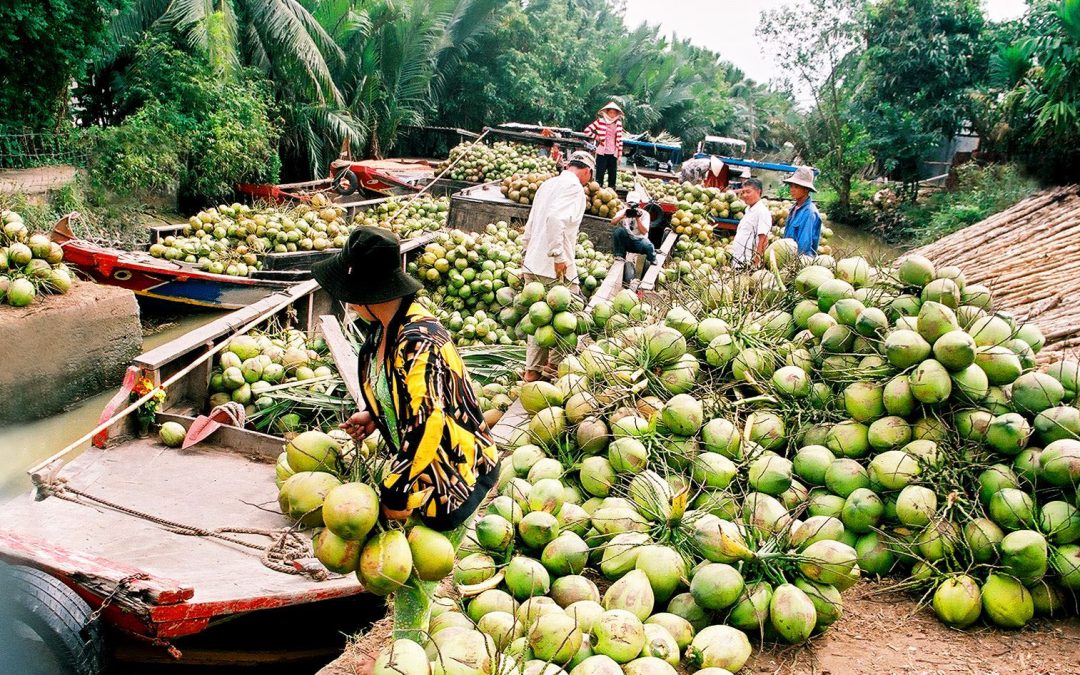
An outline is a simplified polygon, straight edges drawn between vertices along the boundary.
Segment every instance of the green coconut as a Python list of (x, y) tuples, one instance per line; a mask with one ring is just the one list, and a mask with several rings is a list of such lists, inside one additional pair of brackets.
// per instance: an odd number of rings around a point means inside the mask
[(976, 580), (968, 575), (957, 575), (948, 578), (939, 584), (934, 594), (932, 604), (935, 612), (939, 619), (950, 626), (958, 628), (965, 628), (973, 624), (980, 617), (982, 610), (981, 590)]
[(870, 479), (867, 471), (857, 460), (842, 457), (831, 463), (825, 474), (825, 484), (834, 494), (846, 499), (851, 493), (860, 488), (866, 488), (870, 486)]
[(1016, 578), (1026, 585), (1030, 585), (1043, 577), (1047, 570), (1049, 550), (1047, 541), (1041, 534), (1032, 530), (1018, 530), (1006, 534), (1000, 543), (1002, 571)]
[(581, 646), (583, 637), (574, 618), (560, 612), (545, 613), (536, 619), (528, 631), (528, 644), (534, 656), (541, 661), (562, 664), (568, 663)]
[(796, 644), (807, 640), (815, 628), (817, 620), (816, 608), (805, 592), (793, 584), (781, 584), (774, 589), (769, 603), (769, 614), (771, 625), (780, 637), (789, 643)]
[(986, 518), (976, 518), (965, 524), (963, 533), (966, 544), (974, 560), (980, 563), (988, 563), (997, 559), (1001, 541), (1004, 537), (1004, 533), (997, 524)]
[(1033, 415), (1058, 405), (1066, 395), (1063, 385), (1049, 374), (1037, 372), (1031, 372), (1020, 375), (1012, 384), (1011, 393), (1013, 405), (1018, 412)]
[(825, 475), (829, 465), (837, 458), (827, 447), (819, 445), (809, 445), (800, 449), (796, 454), (793, 460), (793, 469), (796, 475), (803, 480), (814, 485), (824, 485)]
[(899, 447), (907, 444), (912, 439), (912, 428), (901, 416), (887, 416), (872, 422), (868, 429), (868, 441), (871, 447), (880, 451)]
[(1040, 455), (1041, 478), (1052, 485), (1063, 488), (1071, 487), (1075, 489), (1080, 483), (1080, 441), (1072, 439), (1061, 439), (1048, 444)]
[(1039, 528), (1056, 545), (1072, 544), (1080, 540), (1080, 509), (1062, 500), (1055, 500), (1043, 504), (1039, 513)]
[(1017, 413), (1007, 413), (996, 417), (990, 422), (985, 435), (985, 440), (988, 445), (997, 451), (1007, 455), (1013, 456), (1018, 454), (1026, 447), (1031, 431), (1030, 425), (1025, 417)]
[(733, 673), (739, 671), (750, 657), (752, 649), (749, 639), (745, 633), (733, 627), (722, 625), (714, 625), (702, 629), (695, 637), (687, 651), (686, 656), (688, 663), (696, 669), (722, 668)]
[(918, 477), (921, 472), (919, 461), (913, 456), (902, 450), (890, 450), (879, 454), (871, 460), (868, 470), (871, 484), (875, 489), (894, 490), (901, 490)]
[(876, 493), (867, 488), (857, 488), (848, 495), (840, 517), (846, 531), (862, 534), (870, 531), (878, 525), (884, 512), (884, 505)]
[(952, 381), (947, 370), (941, 363), (933, 359), (926, 359), (917, 366), (910, 376), (910, 385), (913, 396), (919, 401), (925, 404), (933, 404), (940, 403), (948, 399), (952, 392)]
[(544, 546), (541, 556), (541, 562), (548, 571), (555, 577), (580, 574), (584, 569), (588, 561), (589, 553), (589, 546), (580, 536), (572, 532), (561, 532), (560, 534)]
[(550, 575), (544, 566), (537, 560), (523, 556), (515, 556), (504, 570), (504, 581), (511, 594), (518, 600), (522, 600), (539, 595), (546, 595), (550, 589)]
[(690, 592), (696, 604), (706, 610), (711, 611), (718, 611), (731, 606), (739, 599), (744, 587), (743, 577), (735, 568), (730, 565), (722, 563), (709, 563), (696, 570), (690, 584)]
[(907, 369), (921, 362), (931, 354), (931, 345), (920, 335), (914, 331), (901, 329), (892, 331), (886, 338), (884, 345), (885, 352), (890, 364), (899, 369)]
[(428, 659), (423, 648), (414, 641), (406, 639), (400, 639), (394, 641), (388, 648), (384, 649), (373, 665), (372, 675), (430, 675), (430, 667)]
[(1020, 628), (1027, 624), (1034, 616), (1034, 607), (1031, 594), (1018, 580), (1003, 574), (991, 573), (981, 588), (982, 607), (987, 616), (995, 625), (1005, 628)]
[(854, 420), (845, 420), (831, 427), (826, 437), (825, 445), (830, 451), (839, 456), (853, 458), (863, 457), (869, 452), (868, 427)]
[(377, 534), (367, 541), (361, 553), (357, 575), (365, 589), (377, 595), (387, 595), (403, 587), (412, 573), (414, 562), (406, 534), (399, 530), (388, 530)]
[(594, 653), (607, 656), (618, 663), (627, 663), (638, 657), (644, 647), (646, 638), (643, 624), (635, 615), (624, 610), (606, 610), (595, 622), (592, 632), (594, 642), (592, 646)]
[(912, 527), (923, 527), (930, 523), (937, 511), (937, 498), (934, 492), (927, 487), (915, 485), (908, 485), (901, 490), (896, 502), (896, 515), (898, 520), (905, 525)]
[(1057, 406), (1043, 411), (1036, 415), (1034, 422), (1034, 427), (1039, 440), (1042, 444), (1046, 445), (1055, 441), (1065, 439), (1080, 440), (1080, 410), (1072, 406)]
[(983, 402), (989, 393), (989, 381), (984, 371), (976, 365), (972, 364), (961, 370), (951, 372), (953, 396), (973, 403)]
[(924, 303), (924, 307), (927, 302), (936, 302), (954, 309), (960, 305), (961, 299), (961, 290), (959, 285), (951, 279), (943, 278), (937, 278), (928, 283), (923, 289), (920, 296)]
[(989, 502), (989, 512), (992, 520), (1006, 530), (1017, 530), (1030, 526), (1034, 521), (1034, 502), (1028, 494), (1016, 488), (1002, 488), (992, 495)]

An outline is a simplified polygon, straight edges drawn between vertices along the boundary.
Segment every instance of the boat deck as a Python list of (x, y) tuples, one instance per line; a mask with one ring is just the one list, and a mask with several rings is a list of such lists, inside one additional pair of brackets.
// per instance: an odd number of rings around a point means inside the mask
[[(153, 624), (193, 620), (204, 625), (207, 618), (346, 595), (363, 590), (353, 575), (317, 582), (306, 576), (274, 571), (261, 564), (260, 551), (209, 538), (177, 534), (156, 523), (96, 505), (77, 503), (54, 497), (39, 501), (25, 493), (0, 507), (0, 553), (9, 553), (13, 541), (31, 546), (26, 555), (37, 561), (40, 554), (87, 559), (121, 570), (126, 567), (151, 574), (159, 589), (172, 587), (172, 598), (190, 593), (189, 600), (155, 608), (166, 611), (150, 620)], [(60, 475), (73, 488), (129, 508), (199, 528), (281, 528), (290, 524), (277, 510), (273, 465), (264, 452), (247, 456), (214, 445), (213, 438), (185, 451), (165, 447), (155, 438), (132, 440), (104, 450), (91, 448), (64, 468)], [(252, 535), (237, 535), (261, 546), (271, 543), (268, 538)], [(179, 627), (180, 635), (192, 631)]]

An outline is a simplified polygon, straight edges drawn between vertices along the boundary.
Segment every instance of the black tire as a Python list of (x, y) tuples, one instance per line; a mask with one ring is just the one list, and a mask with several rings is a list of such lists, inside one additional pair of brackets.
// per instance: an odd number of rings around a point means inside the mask
[(103, 671), (105, 659), (104, 630), (100, 620), (91, 620), (92, 611), (89, 605), (71, 589), (59, 580), (39, 570), (23, 566), (8, 566), (0, 564), (0, 586), (3, 590), (0, 599), (0, 673), (61, 673), (65, 675), (97, 675)]
[(333, 188), (338, 195), (345, 196), (349, 196), (357, 192), (359, 188), (357, 175), (350, 169), (343, 169), (335, 175), (333, 183)]

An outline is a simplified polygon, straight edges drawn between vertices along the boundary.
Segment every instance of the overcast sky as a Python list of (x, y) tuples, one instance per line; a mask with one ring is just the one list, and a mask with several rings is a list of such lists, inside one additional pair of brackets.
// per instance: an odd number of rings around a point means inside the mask
[[(760, 17), (764, 11), (791, 4), (792, 0), (756, 0), (752, 2), (733, 0), (626, 0), (626, 23), (633, 28), (644, 21), (654, 24), (659, 23), (665, 34), (675, 33), (681, 38), (688, 38), (696, 44), (712, 49), (737, 66), (755, 81), (768, 82), (778, 75), (778, 69), (764, 50), (760, 49), (754, 34)], [(982, 0), (991, 20), (1005, 20), (1020, 16), (1026, 8), (1025, 0)]]

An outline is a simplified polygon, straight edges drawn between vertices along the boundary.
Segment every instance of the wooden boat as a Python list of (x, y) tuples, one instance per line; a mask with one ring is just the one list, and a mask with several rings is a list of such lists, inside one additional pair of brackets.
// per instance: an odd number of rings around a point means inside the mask
[(213, 309), (239, 309), (289, 287), (292, 282), (286, 281), (214, 274), (203, 271), (189, 264), (155, 258), (144, 252), (128, 252), (101, 246), (75, 237), (67, 223), (75, 214), (70, 214), (59, 221), (50, 234), (50, 239), (63, 246), (65, 262), (96, 282), (130, 289), (140, 298), (174, 304)]
[[(276, 556), (273, 545), (286, 535), (287, 521), (276, 512), (273, 462), (282, 449), (282, 439), (233, 427), (221, 427), (207, 440), (187, 450), (165, 448), (156, 438), (136, 438), (121, 407), (130, 408), (130, 386), (123, 389), (104, 414), (92, 447), (76, 457), (74, 444), (30, 470), (36, 489), (0, 506), (0, 561), (17, 569), (16, 580), (35, 574), (33, 582), (61, 604), (52, 608), (85, 620), (77, 628), (93, 639), (105, 639), (102, 630), (87, 618), (96, 611), (131, 659), (167, 660), (163, 647), (179, 657), (184, 638), (254, 613), (325, 602), (346, 603), (322, 616), (329, 641), (318, 655), (320, 659), (343, 647), (341, 631), (356, 632), (382, 605), (373, 598), (360, 598), (363, 591), (355, 576), (328, 576), (315, 560)], [(212, 356), (234, 335), (289, 311), (302, 326), (318, 327), (320, 316), (333, 317), (334, 305), (313, 280), (295, 285), (140, 356), (129, 373), (166, 386), (168, 400), (160, 420), (190, 425), (204, 395)], [(285, 663), (298, 654), (312, 656), (310, 645), (290, 656), (280, 630), (264, 655), (220, 654), (230, 665), (274, 655)], [(99, 644), (91, 650), (79, 648), (78, 653), (91, 659), (101, 651)], [(203, 654), (194, 658), (201, 663), (211, 656)], [(279, 569), (263, 564), (264, 556)]]
[[(74, 237), (68, 222), (78, 214), (70, 214), (59, 220), (49, 237), (63, 247), (65, 262), (96, 282), (131, 289), (141, 300), (191, 307), (225, 310), (233, 310), (245, 307), (309, 277), (312, 264), (337, 253), (338, 249), (267, 254), (264, 260), (265, 269), (256, 271), (247, 277), (213, 274), (188, 263), (155, 258), (145, 251), (123, 251), (102, 246)], [(402, 242), (403, 254), (417, 250), (430, 241), (433, 235), (426, 235)], [(150, 244), (178, 231), (183, 225), (152, 228)], [(352, 209), (366, 209), (383, 199), (347, 205)]]

